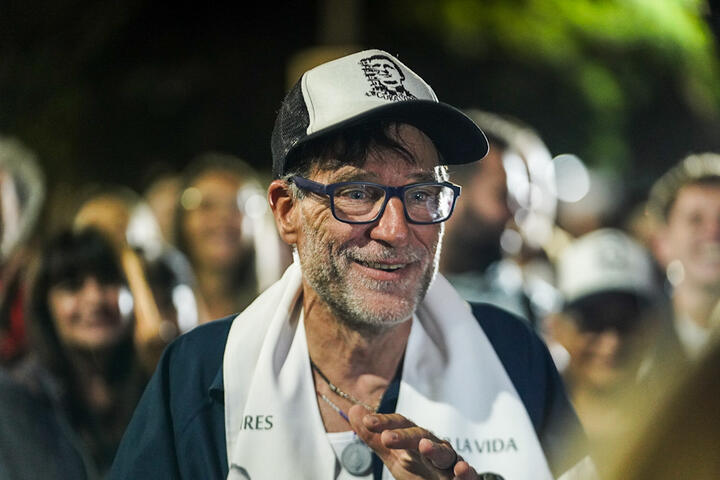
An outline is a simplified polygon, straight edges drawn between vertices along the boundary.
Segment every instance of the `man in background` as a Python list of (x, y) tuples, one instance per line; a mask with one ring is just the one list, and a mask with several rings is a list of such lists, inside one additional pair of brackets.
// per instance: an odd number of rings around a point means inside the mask
[[(545, 182), (547, 175), (538, 175), (538, 171), (547, 172), (552, 165), (549, 151), (536, 133), (518, 121), (499, 114), (470, 109), (467, 114), (485, 131), (490, 147), (488, 155), (480, 162), (452, 167), (452, 178), (463, 186), (463, 199), (458, 204), (454, 216), (448, 221), (440, 270), (468, 301), (492, 303), (523, 317), (532, 327), (538, 327), (538, 320), (551, 310), (556, 299), (552, 285), (552, 268), (545, 256), (544, 247), (551, 240), (542, 236), (547, 232), (553, 232), (555, 198)], [(545, 227), (542, 232), (534, 231), (539, 226)]]
[(720, 320), (720, 155), (712, 152), (689, 156), (662, 176), (652, 188), (647, 208), (660, 222), (654, 237), (654, 254), (666, 273), (671, 292), (674, 315), (674, 329), (688, 355), (696, 358), (705, 347), (712, 331)]
[(642, 398), (644, 408), (651, 409), (656, 407), (674, 373), (682, 368), (679, 347), (660, 342), (663, 323), (668, 320), (662, 313), (663, 302), (659, 290), (650, 253), (625, 233), (617, 229), (603, 228), (581, 236), (562, 251), (557, 262), (558, 287), (564, 297), (564, 308), (546, 318), (547, 334), (570, 396), (590, 441), (592, 455), (600, 468), (633, 427), (633, 399)]

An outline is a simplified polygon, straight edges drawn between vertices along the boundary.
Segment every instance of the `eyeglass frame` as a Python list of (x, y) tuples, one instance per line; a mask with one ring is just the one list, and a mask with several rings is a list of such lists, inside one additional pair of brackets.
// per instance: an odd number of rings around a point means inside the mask
[[(427, 225), (442, 223), (448, 220), (452, 215), (457, 199), (460, 198), (462, 187), (447, 181), (439, 182), (426, 182), (414, 183), (402, 186), (396, 187), (363, 181), (350, 181), (327, 184), (324, 184), (307, 179), (298, 175), (294, 175), (288, 178), (288, 181), (294, 183), (298, 188), (322, 195), (327, 195), (330, 200), (330, 207), (334, 218), (342, 223), (353, 224), (368, 224), (373, 223), (381, 218), (390, 199), (394, 197), (398, 197), (403, 205), (403, 210), (405, 218), (410, 224)], [(338, 217), (335, 211), (334, 192), (341, 187), (353, 184), (362, 184), (377, 187), (385, 191), (385, 197), (382, 205), (373, 219), (364, 221), (354, 221), (342, 219)], [(426, 222), (421, 222), (411, 219), (407, 211), (407, 206), (405, 205), (404, 194), (408, 189), (427, 185), (447, 187), (451, 189), (454, 194), (452, 203), (448, 215), (441, 220)]]

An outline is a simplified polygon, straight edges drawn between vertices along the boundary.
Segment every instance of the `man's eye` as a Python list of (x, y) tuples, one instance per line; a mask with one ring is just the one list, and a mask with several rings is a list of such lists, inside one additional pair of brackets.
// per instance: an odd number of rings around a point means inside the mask
[(690, 225), (697, 226), (702, 224), (703, 220), (702, 216), (700, 214), (694, 213), (688, 217), (688, 222)]
[(418, 202), (422, 202), (426, 200), (429, 196), (427, 192), (419, 191), (415, 192), (414, 191), (412, 196), (414, 201)]
[(348, 198), (354, 200), (364, 200), (368, 198), (367, 192), (366, 192), (362, 190), (350, 190), (344, 195)]
[(437, 197), (439, 193), (437, 189), (429, 188), (424, 189), (417, 189), (411, 191), (411, 196), (410, 200), (417, 203), (424, 202), (431, 200)]
[(380, 193), (375, 190), (376, 189), (360, 186), (352, 186), (354, 187), (349, 187), (336, 192), (336, 197), (339, 197), (343, 199), (357, 201), (374, 201), (379, 197)]

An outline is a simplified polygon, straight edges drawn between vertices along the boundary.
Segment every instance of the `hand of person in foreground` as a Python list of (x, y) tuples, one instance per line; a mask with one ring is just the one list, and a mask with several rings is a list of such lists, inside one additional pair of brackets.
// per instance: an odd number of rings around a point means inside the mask
[(349, 416), (352, 427), (357, 434), (380, 458), (387, 467), (395, 479), (402, 480), (420, 479), (429, 480), (477, 480), (478, 476), (475, 470), (457, 454), (449, 443), (439, 439), (429, 431), (415, 424), (399, 414), (384, 414), (370, 413), (362, 406), (356, 405), (349, 410)]

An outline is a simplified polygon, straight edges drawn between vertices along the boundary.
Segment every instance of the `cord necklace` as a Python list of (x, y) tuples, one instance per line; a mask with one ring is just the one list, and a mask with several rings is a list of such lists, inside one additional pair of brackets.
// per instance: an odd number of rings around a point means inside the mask
[(325, 382), (333, 393), (347, 400), (356, 405), (361, 405), (371, 412), (375, 413), (379, 410), (379, 405), (375, 406), (370, 405), (365, 402), (361, 401), (351, 394), (344, 392), (331, 382), (328, 378), (310, 358), (310, 362), (312, 369), (316, 371), (319, 375)]
[[(360, 477), (366, 476), (370, 473), (372, 466), (372, 452), (370, 448), (358, 438), (356, 432), (353, 431), (353, 441), (346, 446), (341, 453), (340, 458), (340, 462), (345, 470), (349, 472), (351, 475)], [(327, 384), (332, 392), (356, 405), (360, 405), (376, 414), (378, 407), (373, 407), (363, 402), (351, 395), (344, 392), (330, 382), (323, 372), (317, 366), (310, 358), (311, 366)], [(316, 390), (317, 395), (334, 410), (350, 425), (350, 421), (348, 415), (337, 405), (324, 394)]]

